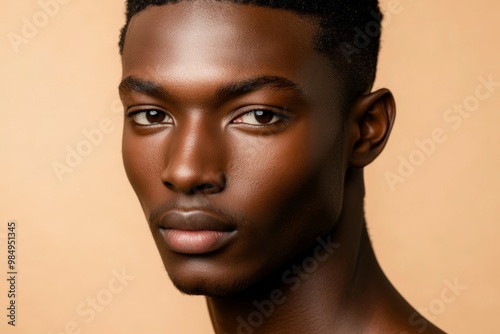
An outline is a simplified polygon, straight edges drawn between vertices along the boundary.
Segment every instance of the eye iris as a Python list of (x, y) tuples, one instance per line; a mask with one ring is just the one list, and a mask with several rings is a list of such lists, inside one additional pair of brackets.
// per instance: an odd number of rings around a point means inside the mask
[(264, 124), (271, 122), (274, 117), (274, 113), (273, 113), (269, 111), (262, 110), (258, 110), (254, 112), (255, 118), (259, 123)]
[(161, 123), (165, 118), (165, 114), (155, 110), (151, 110), (146, 112), (146, 118), (149, 123)]

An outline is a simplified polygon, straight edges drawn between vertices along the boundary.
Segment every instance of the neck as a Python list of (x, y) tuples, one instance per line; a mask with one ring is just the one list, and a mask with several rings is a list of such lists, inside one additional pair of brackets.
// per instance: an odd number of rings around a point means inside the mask
[[(402, 300), (383, 274), (375, 257), (367, 234), (363, 208), (364, 184), (362, 170), (352, 170), (346, 176), (343, 210), (335, 229), (328, 235), (317, 239), (317, 244), (304, 254), (249, 290), (235, 296), (221, 298), (207, 297), (207, 304), (216, 334), (259, 334), (283, 332), (288, 333), (322, 333), (367, 332), (366, 328), (371, 326), (374, 318), (380, 323), (380, 317), (375, 317), (375, 313), (392, 314), (378, 311), (386, 299)], [(394, 305), (402, 303), (389, 302)]]

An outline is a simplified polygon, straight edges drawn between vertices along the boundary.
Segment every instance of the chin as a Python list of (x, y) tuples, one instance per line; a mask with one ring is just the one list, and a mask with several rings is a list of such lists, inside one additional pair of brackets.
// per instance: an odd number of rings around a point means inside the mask
[(236, 295), (247, 289), (251, 285), (248, 281), (240, 280), (225, 281), (217, 280), (215, 276), (208, 278), (199, 276), (186, 278), (184, 277), (177, 277), (169, 274), (170, 279), (176, 288), (181, 292), (188, 295), (201, 295), (209, 297), (228, 297)]

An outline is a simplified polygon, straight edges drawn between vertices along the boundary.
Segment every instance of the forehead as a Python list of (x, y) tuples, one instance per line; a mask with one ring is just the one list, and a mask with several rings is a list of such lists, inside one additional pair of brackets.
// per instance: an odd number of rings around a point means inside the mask
[(314, 43), (318, 30), (318, 25), (312, 17), (298, 15), (291, 11), (266, 7), (215, 1), (182, 1), (178, 3), (159, 6), (152, 6), (134, 16), (128, 28), (122, 59), (124, 77), (132, 75), (156, 81), (167, 81), (175, 85), (191, 82), (210, 84), (219, 79), (228, 79), (232, 81), (262, 75), (273, 75), (286, 77), (294, 81), (314, 81), (319, 85), (323, 85), (327, 82), (331, 83), (330, 62), (326, 57), (315, 50)]
[(161, 57), (175, 60), (180, 57), (187, 61), (203, 60), (204, 66), (213, 63), (219, 66), (221, 61), (227, 66), (239, 65), (242, 59), (246, 59), (247, 66), (261, 66), (263, 62), (271, 60), (275, 63), (279, 63), (279, 59), (272, 59), (277, 51), (281, 51), (282, 63), (289, 61), (293, 58), (313, 51), (313, 42), (317, 28), (311, 19), (286, 10), (214, 1), (183, 1), (179, 3), (149, 7), (132, 18), (127, 33), (123, 59), (126, 63), (136, 61), (138, 57), (142, 63)]

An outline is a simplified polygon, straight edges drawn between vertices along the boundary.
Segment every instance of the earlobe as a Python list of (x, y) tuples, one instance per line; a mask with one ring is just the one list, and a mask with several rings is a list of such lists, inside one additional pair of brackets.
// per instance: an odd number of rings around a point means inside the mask
[(391, 92), (387, 89), (382, 89), (360, 97), (355, 102), (348, 118), (348, 128), (350, 132), (350, 136), (351, 154), (349, 158), (349, 165), (352, 167), (361, 168), (371, 163), (383, 150), (387, 142), (395, 120), (396, 110), (394, 98)]

